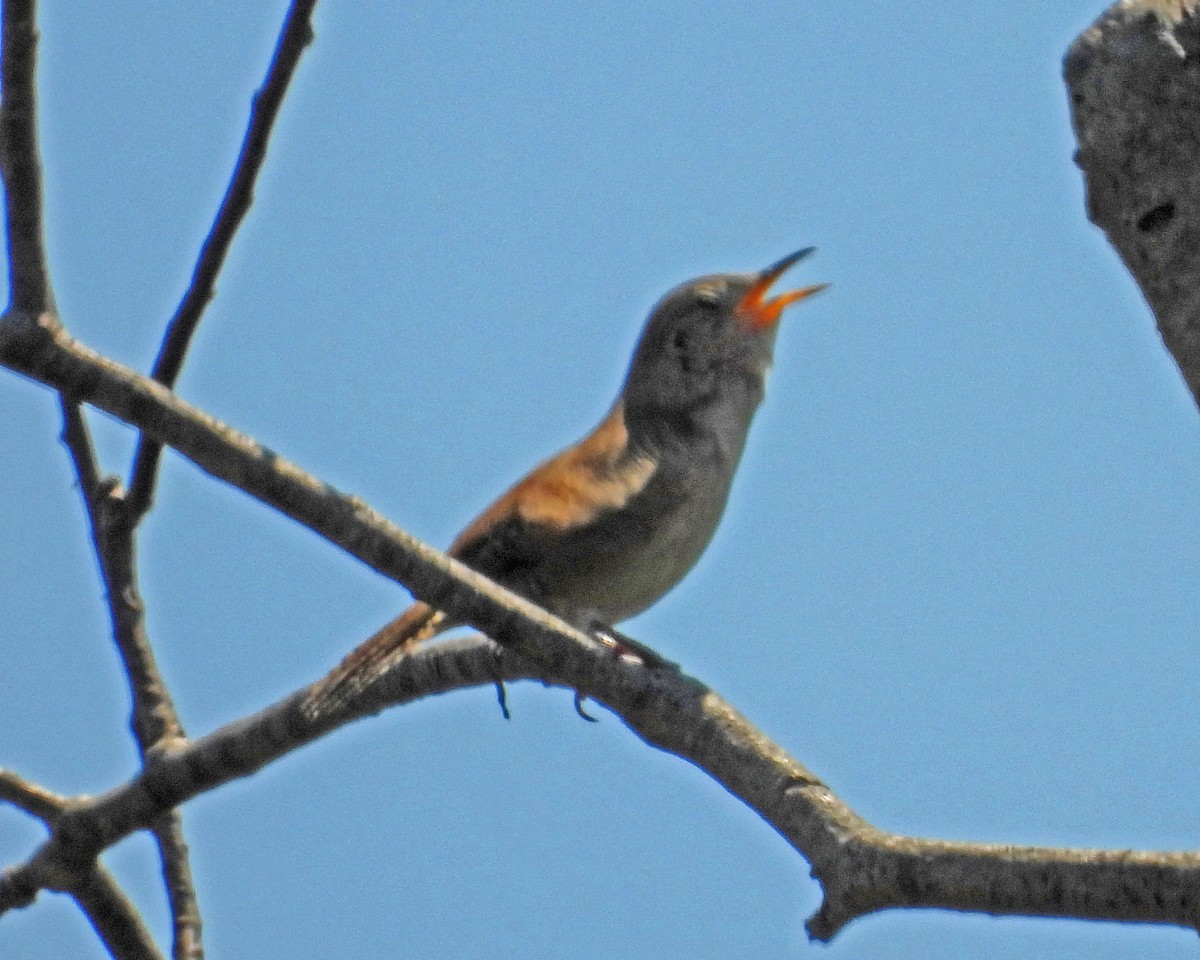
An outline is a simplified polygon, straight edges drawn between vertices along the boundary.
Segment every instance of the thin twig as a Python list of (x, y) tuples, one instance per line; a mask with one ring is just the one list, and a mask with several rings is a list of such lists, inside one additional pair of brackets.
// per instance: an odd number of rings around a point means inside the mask
[[(311, 18), (317, 0), (293, 0), (283, 25), (264, 84), (254, 96), (249, 123), (230, 183), (217, 215), (201, 250), (190, 284), (170, 322), (152, 372), (153, 379), (173, 388), (183, 364), (189, 346), (207, 305), (214, 295), (214, 285), (238, 229), (253, 201), (254, 186), (265, 158), (270, 136), (287, 90), (304, 50), (313, 38)], [(134, 523), (151, 507), (162, 447), (155, 439), (143, 435), (139, 440), (127, 498), (127, 507)]]
[(95, 502), (101, 482), (101, 474), (90, 432), (80, 404), (60, 393), (60, 404), (63, 420), (62, 441), (69, 451), (76, 474), (78, 484), (91, 525), (94, 538), (96, 526), (96, 513)]
[[(145, 627), (145, 611), (138, 587), (136, 563), (136, 528), (122, 522), (124, 505), (115, 477), (106, 482), (101, 478), (91, 438), (79, 404), (60, 394), (64, 423), (63, 437), (75, 468), (104, 585), (113, 636), (131, 691), (131, 726), (143, 762), (149, 753), (164, 749), (183, 738), (184, 730), (157, 665)], [(174, 921), (176, 951), (187, 960), (202, 958), (200, 923), (178, 812), (165, 816), (162, 829), (155, 832)], [(135, 945), (142, 942), (140, 919), (131, 927), (127, 910), (119, 904), (91, 920), (101, 936), (108, 937), (127, 930)], [(98, 905), (111, 904), (112, 898), (98, 895)], [(103, 916), (112, 920), (102, 929)]]
[(158, 666), (146, 631), (145, 610), (138, 583), (136, 531), (113, 517), (120, 514), (124, 504), (115, 488), (99, 490), (95, 498), (93, 538), (104, 584), (114, 641), (130, 686), (132, 727), (141, 757), (185, 736), (184, 730)]
[(8, 246), (10, 300), (9, 309), (35, 315), (55, 311), (44, 242), (42, 175), (37, 124), (36, 69), (37, 30), (35, 0), (5, 0), (0, 33), (0, 91), (0, 168), (5, 184), (5, 205)]
[(182, 828), (182, 818), (178, 810), (170, 810), (155, 824), (153, 831), (162, 862), (173, 925), (172, 960), (201, 960), (204, 955), (202, 940), (202, 921), (191, 871), (188, 847)]
[(21, 777), (12, 771), (0, 769), (0, 800), (17, 807), (46, 823), (50, 823), (67, 804), (67, 799)]
[(52, 889), (71, 894), (112, 957), (122, 960), (163, 960), (162, 955), (134, 905), (125, 895), (110, 873), (96, 862), (88, 862), (65, 869), (58, 867), (46, 872), (24, 867), (0, 872), (0, 901), (5, 907), (26, 906), (33, 902), (39, 889)]
[[(161, 447), (141, 439), (128, 497), (122, 497), (117, 485), (103, 482), (88, 427), (78, 403), (67, 393), (62, 393), (63, 435), (76, 471), (105, 585), (114, 637), (131, 684), (133, 727), (142, 757), (183, 739), (182, 727), (154, 659), (145, 629), (144, 612), (136, 578), (136, 528), (151, 503)], [(36, 6), (33, 0), (7, 0), (3, 8), (0, 122), (0, 165), (4, 177), (9, 251), (10, 309), (30, 316), (53, 315), (54, 307), (44, 244), (44, 221), (36, 106)], [(202, 251), (190, 286), (170, 324), (153, 373), (158, 380), (173, 385), (237, 228), (252, 203), (253, 185), (263, 162), (270, 132), (303, 48), (312, 40), (311, 15), (316, 0), (295, 0), (284, 24), (264, 86), (255, 96), (250, 123), (229, 189)], [(107, 875), (100, 877), (97, 866), (86, 871), (86, 881), (72, 891), (114, 956), (158, 956), (133, 907)], [(178, 813), (170, 812), (156, 831), (175, 927), (174, 954), (177, 960), (202, 958), (199, 914)]]

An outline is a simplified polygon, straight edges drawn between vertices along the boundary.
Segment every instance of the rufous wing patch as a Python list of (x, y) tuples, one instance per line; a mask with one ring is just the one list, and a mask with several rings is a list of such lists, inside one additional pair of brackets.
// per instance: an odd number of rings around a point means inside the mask
[(624, 419), (622, 405), (619, 400), (604, 421), (580, 443), (563, 451), (538, 467), (497, 500), (462, 532), (448, 551), (454, 555), (507, 517), (514, 514), (531, 523), (562, 531), (588, 523), (605, 510), (619, 509), (646, 486), (655, 470), (655, 462), (647, 456), (630, 456), (628, 450), (628, 432)]

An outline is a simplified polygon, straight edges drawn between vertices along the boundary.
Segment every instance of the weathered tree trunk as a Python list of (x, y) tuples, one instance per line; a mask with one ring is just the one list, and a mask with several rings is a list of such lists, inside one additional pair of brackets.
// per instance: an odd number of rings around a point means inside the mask
[(1105, 233), (1139, 285), (1157, 319), (1158, 329), (1200, 404), (1200, 18), (1193, 14), (1195, 0), (1126, 0), (1113, 6), (1073, 43), (1064, 58), (1064, 75), (1070, 98), (1073, 124), (1079, 147), (1076, 158), (1086, 181), (1088, 215)]

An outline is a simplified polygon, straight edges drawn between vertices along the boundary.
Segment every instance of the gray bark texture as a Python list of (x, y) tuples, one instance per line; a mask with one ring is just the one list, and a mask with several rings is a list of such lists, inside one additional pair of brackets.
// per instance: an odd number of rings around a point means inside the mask
[(1113, 6), (1072, 43), (1063, 62), (1077, 144), (1076, 161), (1085, 177), (1088, 217), (1103, 230), (1140, 287), (1154, 313), (1162, 338), (1178, 365), (1195, 399), (1200, 402), (1200, 95), (1200, 18), (1194, 15), (1195, 0), (1126, 0)]

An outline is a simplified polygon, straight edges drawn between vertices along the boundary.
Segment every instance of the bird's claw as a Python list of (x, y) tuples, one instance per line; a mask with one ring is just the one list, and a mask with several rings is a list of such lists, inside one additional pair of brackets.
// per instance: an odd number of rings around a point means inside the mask
[(580, 691), (576, 690), (574, 696), (574, 708), (576, 713), (584, 720), (594, 723), (598, 722), (598, 718), (586, 712), (583, 706), (586, 699), (586, 695)]

